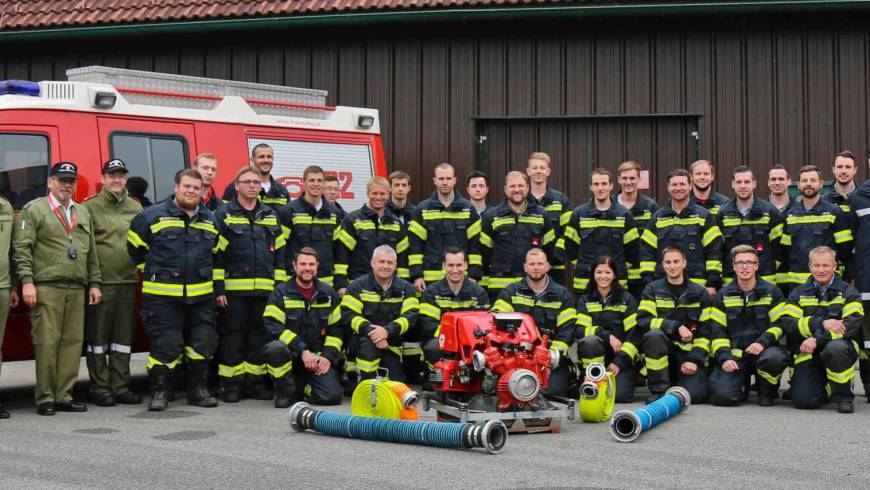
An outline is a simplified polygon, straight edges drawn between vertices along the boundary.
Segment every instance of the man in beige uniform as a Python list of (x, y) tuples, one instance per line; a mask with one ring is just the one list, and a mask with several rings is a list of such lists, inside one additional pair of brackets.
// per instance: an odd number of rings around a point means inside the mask
[(126, 404), (139, 404), (142, 400), (141, 396), (129, 390), (130, 372), (129, 368), (131, 348), (135, 334), (135, 308), (137, 281), (136, 267), (127, 252), (127, 234), (133, 217), (143, 210), (142, 205), (128, 195), (126, 188), (128, 170), (123, 162), (117, 158), (104, 163), (102, 170), (102, 191), (84, 201), (83, 205), (92, 214), (94, 235), (102, 280), (102, 302), (88, 309), (85, 327), (86, 357), (90, 380), (90, 398), (97, 406), (113, 406), (117, 403)]
[[(77, 168), (74, 163), (61, 162), (52, 166), (48, 180), (49, 195), (32, 201), (23, 208), (14, 227), (13, 254), (17, 274), (22, 284), (22, 299), (29, 308), (36, 363), (36, 391), (37, 414), (54, 415), (55, 411), (84, 412), (88, 406), (73, 401), (72, 389), (78, 374), (83, 340), (85, 304), (96, 305), (101, 301), (101, 279), (91, 216), (86, 208), (75, 203), (72, 199), (77, 177)], [(89, 287), (86, 300), (85, 287)]]
[[(0, 196), (0, 367), (2, 367), (2, 346), (7, 319), (10, 309), (17, 306), (19, 299), (11, 272), (10, 263), (10, 248), (12, 233), (13, 209), (10, 203)], [(7, 419), (11, 415), (0, 405), (0, 419)]]

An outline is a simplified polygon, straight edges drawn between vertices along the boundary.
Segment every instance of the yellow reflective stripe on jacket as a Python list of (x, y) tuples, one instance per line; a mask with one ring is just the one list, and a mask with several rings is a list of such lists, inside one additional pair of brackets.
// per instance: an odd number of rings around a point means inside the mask
[(795, 224), (829, 223), (833, 224), (836, 218), (834, 214), (824, 214), (822, 215), (804, 215), (800, 216), (796, 215), (789, 215), (785, 218), (788, 225)]
[(275, 283), (274, 279), (268, 278), (228, 278), (224, 280), (225, 284), (225, 289), (228, 291), (245, 291), (260, 290), (271, 291), (274, 287)]
[(426, 302), (422, 302), (419, 306), (419, 314), (424, 315), (431, 318), (435, 320), (440, 320), (441, 316), (441, 309), (436, 306)]
[(286, 321), (286, 316), (283, 310), (281, 310), (277, 305), (268, 304), (264, 310), (263, 317), (270, 317), (274, 319), (283, 325)]
[(636, 360), (639, 353), (637, 347), (630, 342), (623, 342), (622, 346), (621, 351), (628, 355), (631, 360), (634, 361)]
[(845, 305), (843, 309), (842, 316), (844, 318), (853, 314), (857, 314), (860, 316), (864, 316), (864, 310), (861, 302), (850, 302)]
[(557, 317), (556, 323), (557, 327), (560, 327), (567, 322), (576, 318), (577, 313), (575, 308), (566, 308), (559, 313)]
[(181, 297), (185, 296), (192, 297), (204, 295), (213, 293), (213, 281), (186, 285), (180, 284), (164, 283), (149, 281), (143, 281), (142, 292), (146, 294), (175, 297)]
[(710, 350), (714, 353), (723, 348), (730, 349), (730, 340), (726, 338), (718, 338), (712, 340)]
[(716, 238), (721, 238), (722, 236), (721, 232), (718, 226), (714, 225), (709, 228), (704, 234), (702, 238), (702, 244), (705, 248), (712, 243)]
[(324, 348), (331, 347), (335, 349), (340, 352), (342, 348), (343, 344), (343, 340), (341, 338), (332, 336), (326, 336), (324, 340), (324, 345), (323, 343)]
[(403, 315), (408, 312), (419, 308), (419, 300), (414, 296), (403, 299), (402, 306), (400, 312)]
[(189, 224), (190, 228), (198, 229), (200, 230), (209, 232), (215, 235), (219, 234), (217, 230), (213, 224), (205, 222), (200, 222), (196, 221), (198, 222), (193, 222)]
[(581, 327), (588, 328), (592, 328), (592, 320), (590, 316), (583, 313), (578, 313), (576, 319), (577, 325)]
[(851, 241), (853, 241), (853, 237), (851, 229), (846, 229), (834, 233), (834, 237), (835, 243), (839, 244)]
[(506, 301), (502, 299), (497, 299), (493, 305), (492, 308), (493, 311), (502, 312), (511, 312), (515, 311), (512, 305)]
[(638, 307), (639, 312), (641, 310), (645, 311), (654, 317), (657, 315), (657, 306), (656, 301), (647, 299), (642, 299)]
[(567, 354), (569, 348), (568, 344), (562, 341), (556, 340), (554, 340), (551, 344), (550, 348), (556, 350), (560, 351), (563, 354)]
[(799, 332), (803, 337), (807, 338), (813, 335), (810, 329), (810, 317), (802, 317), (798, 322), (798, 326)]
[(179, 218), (162, 218), (157, 222), (149, 226), (152, 233), (157, 233), (164, 229), (171, 228), (184, 228), (184, 222)]
[(292, 331), (286, 328), (279, 336), (279, 340), (288, 346), (298, 335)]
[(149, 249), (149, 245), (145, 242), (142, 239), (137, 233), (130, 229), (127, 234), (127, 241), (135, 247)]
[(626, 333), (633, 328), (637, 326), (637, 317), (636, 313), (632, 313), (623, 319), (623, 326)]
[(708, 311), (708, 315), (710, 319), (718, 323), (724, 327), (727, 327), (727, 315), (723, 312), (717, 308), (711, 307)]
[(341, 306), (345, 307), (361, 315), (363, 311), (363, 302), (349, 294), (345, 294), (342, 300)]
[(509, 285), (522, 279), (522, 277), (489, 277), (488, 281), (487, 286), (492, 289), (503, 289)]

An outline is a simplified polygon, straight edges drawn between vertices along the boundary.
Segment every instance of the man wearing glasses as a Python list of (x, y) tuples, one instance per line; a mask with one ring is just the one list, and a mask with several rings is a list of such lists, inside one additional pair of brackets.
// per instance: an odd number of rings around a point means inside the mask
[(286, 281), (286, 274), (283, 253), (285, 238), (281, 231), (275, 211), (257, 198), (262, 187), (256, 171), (248, 166), (237, 173), (235, 181), (235, 197), (215, 214), (219, 230), (218, 251), (215, 255), (214, 284), (217, 306), (226, 310), (219, 323), (218, 373), (221, 380), (221, 394), (224, 402), (235, 403), (243, 396), (263, 400), (272, 399), (272, 392), (265, 387), (266, 367), (261, 355), (261, 350), (266, 341), (263, 314), (268, 299), (277, 282)]
[(732, 248), (730, 255), (734, 273), (736, 277), (719, 291), (710, 313), (711, 351), (714, 361), (714, 368), (710, 378), (710, 399), (713, 404), (727, 406), (736, 405), (747, 399), (751, 375), (755, 373), (759, 406), (772, 406), (777, 395), (780, 378), (788, 363), (788, 356), (779, 343), (783, 333), (781, 320), (789, 306), (780, 290), (770, 282), (757, 277), (760, 264), (760, 253), (752, 246), (743, 244)]

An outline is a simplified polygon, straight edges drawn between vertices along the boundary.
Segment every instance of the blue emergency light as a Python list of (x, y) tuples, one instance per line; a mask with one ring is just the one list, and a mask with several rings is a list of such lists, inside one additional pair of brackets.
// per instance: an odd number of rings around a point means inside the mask
[(4, 81), (0, 81), (0, 95), (16, 95), (39, 96), (40, 92), (39, 84), (36, 82), (21, 80), (6, 80)]

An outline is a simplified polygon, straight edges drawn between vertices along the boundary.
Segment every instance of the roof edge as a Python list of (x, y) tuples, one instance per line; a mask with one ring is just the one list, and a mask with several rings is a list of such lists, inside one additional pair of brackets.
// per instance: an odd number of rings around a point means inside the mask
[(426, 22), (500, 20), (532, 16), (539, 18), (576, 18), (657, 15), (663, 16), (731, 13), (736, 14), (774, 12), (801, 12), (870, 10), (870, 3), (862, 0), (739, 0), (684, 3), (665, 2), (621, 5), (611, 4), (560, 5), (531, 7), (497, 7), (412, 10), (371, 12), (356, 12), (308, 15), (195, 20), (152, 23), (135, 23), (15, 30), (0, 30), (0, 43), (28, 41), (92, 38), (228, 31), (251, 29), (274, 29), (329, 25), (358, 25), (403, 22)]

